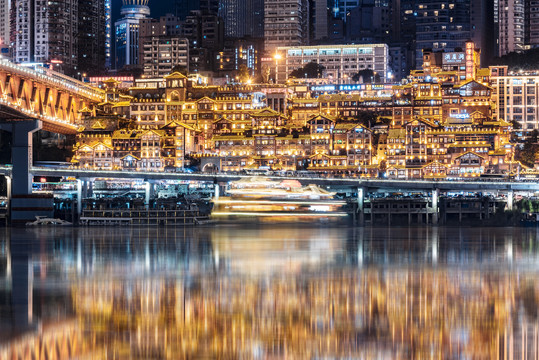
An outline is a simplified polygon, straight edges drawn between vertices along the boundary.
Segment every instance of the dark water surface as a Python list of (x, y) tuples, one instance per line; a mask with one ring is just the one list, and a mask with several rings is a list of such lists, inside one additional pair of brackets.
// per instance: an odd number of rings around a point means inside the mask
[(32, 358), (32, 353), (53, 354), (58, 358), (107, 359), (440, 359), (537, 359), (539, 355), (539, 231), (535, 228), (369, 228), (286, 226), (261, 227), (225, 226), (202, 228), (56, 228), (0, 229), (0, 359)]

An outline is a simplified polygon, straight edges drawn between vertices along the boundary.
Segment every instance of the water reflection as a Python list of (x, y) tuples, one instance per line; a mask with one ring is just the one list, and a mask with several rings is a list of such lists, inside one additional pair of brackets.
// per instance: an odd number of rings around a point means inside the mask
[(14, 229), (0, 234), (0, 340), (0, 360), (12, 358), (15, 353), (30, 359), (32, 352), (53, 352), (61, 358), (80, 356), (95, 358), (294, 358), (491, 359), (530, 359), (539, 357), (538, 297), (539, 243), (536, 228), (404, 228), (286, 227), (243, 228), (232, 226), (209, 228), (132, 228)]

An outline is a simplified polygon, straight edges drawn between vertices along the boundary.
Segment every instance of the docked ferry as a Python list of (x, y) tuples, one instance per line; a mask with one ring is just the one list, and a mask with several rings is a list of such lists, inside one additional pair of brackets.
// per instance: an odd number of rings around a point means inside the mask
[(260, 177), (250, 177), (231, 183), (227, 195), (213, 200), (212, 218), (220, 220), (239, 220), (252, 219), (261, 221), (292, 222), (318, 220), (344, 220), (348, 215), (345, 210), (346, 201), (333, 199), (335, 194), (327, 191), (315, 185), (302, 186), (298, 181), (292, 180), (276, 181)]

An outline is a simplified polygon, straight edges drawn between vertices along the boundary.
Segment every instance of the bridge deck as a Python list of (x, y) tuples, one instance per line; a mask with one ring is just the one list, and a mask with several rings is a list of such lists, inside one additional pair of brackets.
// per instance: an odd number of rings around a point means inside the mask
[[(304, 184), (315, 184), (323, 186), (331, 186), (362, 187), (370, 189), (376, 189), (400, 191), (409, 190), (428, 191), (438, 189), (442, 191), (492, 191), (496, 190), (503, 191), (523, 191), (532, 192), (539, 191), (539, 182), (505, 181), (442, 181), (416, 180), (359, 179), (355, 178), (314, 178), (292, 177), (268, 176), (267, 178), (278, 180), (288, 179), (297, 180)], [(104, 179), (163, 180), (190, 180), (217, 183), (223, 183), (237, 180), (247, 176), (243, 175), (191, 173), (141, 172), (84, 170), (76, 169), (57, 169), (32, 167), (33, 176), (66, 177)], [(11, 176), (11, 167), (0, 167), (0, 174)]]

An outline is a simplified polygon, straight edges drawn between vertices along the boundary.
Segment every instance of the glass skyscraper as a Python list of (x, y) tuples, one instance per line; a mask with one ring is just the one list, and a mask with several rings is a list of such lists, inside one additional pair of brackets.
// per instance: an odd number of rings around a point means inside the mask
[(135, 65), (139, 65), (139, 20), (147, 17), (151, 14), (148, 5), (149, 0), (122, 0), (121, 14), (123, 17), (115, 23), (115, 51), (116, 55), (115, 64), (115, 69), (121, 69), (126, 66)]

